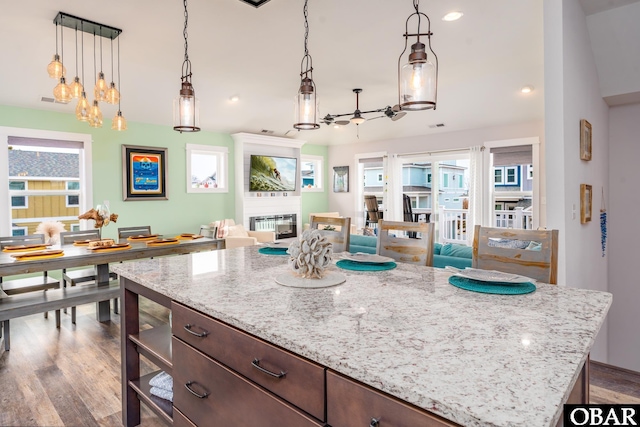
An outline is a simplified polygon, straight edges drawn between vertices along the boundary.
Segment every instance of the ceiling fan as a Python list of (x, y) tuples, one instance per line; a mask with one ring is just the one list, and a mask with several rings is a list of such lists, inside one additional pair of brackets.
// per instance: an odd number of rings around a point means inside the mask
[[(363, 91), (359, 87), (352, 90), (356, 95), (356, 108), (354, 112), (341, 114), (328, 114), (320, 120), (327, 125), (334, 125), (343, 126), (352, 123), (359, 125), (368, 120), (373, 120), (378, 118), (387, 117), (394, 121), (398, 120), (406, 115), (406, 112), (400, 110), (399, 106), (395, 105), (394, 107), (388, 106), (378, 109), (366, 111), (361, 111), (359, 108), (359, 94)], [(381, 115), (367, 119), (363, 115), (373, 113), (383, 113)], [(352, 117), (347, 120), (338, 118), (350, 116)]]

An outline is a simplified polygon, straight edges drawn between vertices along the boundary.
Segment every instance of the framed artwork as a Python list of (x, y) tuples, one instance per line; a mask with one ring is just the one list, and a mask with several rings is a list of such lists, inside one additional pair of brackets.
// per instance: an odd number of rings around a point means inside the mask
[(123, 201), (138, 200), (168, 200), (167, 187), (167, 148), (142, 146), (122, 145), (123, 196)]
[(339, 166), (334, 168), (333, 191), (337, 193), (342, 192), (349, 192), (349, 166)]
[(580, 122), (580, 159), (590, 161), (592, 156), (592, 126), (587, 120), (583, 119)]
[(591, 221), (592, 215), (592, 186), (585, 184), (581, 184), (580, 189), (580, 215), (581, 225)]

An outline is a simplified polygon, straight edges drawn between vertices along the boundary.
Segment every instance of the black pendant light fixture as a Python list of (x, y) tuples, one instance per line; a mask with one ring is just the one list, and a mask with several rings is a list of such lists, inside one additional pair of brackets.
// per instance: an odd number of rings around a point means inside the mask
[(304, 55), (301, 64), (301, 70), (300, 74), (301, 80), (300, 87), (296, 99), (295, 122), (293, 128), (300, 130), (310, 130), (317, 129), (321, 126), (317, 123), (318, 107), (318, 102), (316, 88), (313, 79), (313, 70), (312, 59), (308, 49), (308, 36), (309, 32), (308, 19), (308, 0), (305, 0), (303, 11), (305, 32), (304, 41)]
[(181, 88), (179, 95), (174, 101), (173, 108), (174, 124), (173, 129), (180, 132), (196, 132), (200, 131), (199, 122), (199, 107), (191, 81), (192, 74), (191, 69), (191, 63), (188, 56), (188, 35), (187, 31), (188, 25), (188, 19), (187, 0), (184, 0), (184, 28), (183, 33), (185, 44), (185, 50), (184, 59), (182, 67)]
[[(437, 97), (438, 63), (437, 57), (431, 46), (431, 37), (430, 20), (427, 15), (419, 11), (419, 0), (412, 0), (415, 11), (407, 19), (405, 29), (405, 47), (398, 60), (398, 80), (399, 102), (400, 109), (406, 111), (415, 111), (431, 109), (436, 109)], [(416, 37), (416, 42), (411, 45), (411, 51), (406, 62), (402, 65), (403, 56), (407, 50), (409, 37)], [(417, 33), (409, 33), (409, 21), (413, 16), (417, 17)], [(433, 59), (428, 58), (426, 46), (419, 38), (426, 35), (428, 42), (428, 47)], [(427, 33), (421, 33), (421, 26), (422, 16), (427, 20)]]

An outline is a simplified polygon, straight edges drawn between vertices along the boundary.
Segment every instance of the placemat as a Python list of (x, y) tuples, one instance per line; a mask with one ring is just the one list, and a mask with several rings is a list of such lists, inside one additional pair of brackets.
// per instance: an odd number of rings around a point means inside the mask
[(390, 270), (396, 268), (397, 264), (395, 262), (379, 263), (370, 263), (356, 262), (348, 260), (339, 260), (336, 264), (339, 268), (356, 271), (379, 271)]
[(263, 247), (258, 250), (259, 253), (267, 255), (290, 255), (287, 253), (288, 247), (276, 248), (267, 247)]
[(25, 245), (11, 246), (7, 246), (1, 251), (8, 253), (17, 253), (33, 251), (40, 251), (46, 249), (48, 245), (44, 244), (40, 244), (36, 245), (32, 245)]
[(168, 239), (164, 241), (148, 241), (146, 242), (147, 246), (158, 246), (173, 245), (178, 244), (180, 243), (178, 239)]
[(127, 241), (134, 242), (141, 242), (145, 241), (156, 240), (158, 237), (157, 233), (152, 235), (136, 236), (131, 236), (127, 238)]
[(44, 250), (44, 251), (24, 253), (22, 254), (12, 254), (11, 256), (18, 261), (23, 261), (40, 260), (44, 259), (60, 257), (64, 255), (63, 250)]
[(204, 237), (203, 235), (195, 234), (183, 233), (185, 234), (181, 234), (175, 237), (176, 239), (191, 240), (195, 240)]
[(484, 282), (456, 276), (451, 276), (449, 279), (449, 283), (454, 286), (463, 289), (475, 292), (492, 294), (511, 295), (525, 294), (533, 292), (536, 290), (536, 286), (531, 282), (515, 284), (501, 284), (494, 282)]
[(109, 252), (113, 251), (126, 250), (131, 249), (131, 245), (127, 244), (118, 244), (111, 246), (107, 246), (90, 248), (89, 250), (90, 250), (95, 253)]

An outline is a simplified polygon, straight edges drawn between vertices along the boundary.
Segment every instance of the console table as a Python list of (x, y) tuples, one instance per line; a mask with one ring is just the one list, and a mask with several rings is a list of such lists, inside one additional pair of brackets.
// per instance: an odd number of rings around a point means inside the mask
[[(177, 426), (212, 425), (321, 426), (409, 425), (432, 426), (557, 426), (564, 402), (578, 403), (588, 400), (588, 355), (612, 301), (609, 293), (542, 284), (532, 294), (507, 296), (473, 293), (448, 285), (449, 271), (400, 263), (396, 269), (379, 272), (358, 272), (335, 269), (346, 276), (346, 283), (325, 289), (302, 289), (279, 286), (273, 277), (288, 272), (286, 257), (261, 255), (256, 246), (121, 264), (113, 267), (122, 280), (122, 341), (123, 423), (128, 427), (139, 423), (140, 401), (149, 406), (164, 420)], [(139, 354), (147, 356), (159, 369), (174, 375), (174, 404), (150, 396), (148, 381), (155, 373), (140, 377)], [(142, 295), (172, 309), (173, 326), (139, 331), (137, 299)]]

